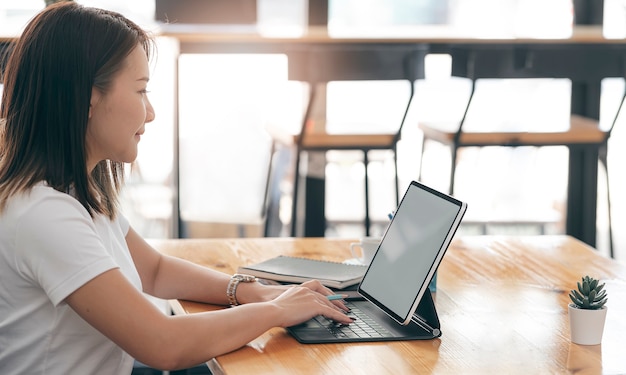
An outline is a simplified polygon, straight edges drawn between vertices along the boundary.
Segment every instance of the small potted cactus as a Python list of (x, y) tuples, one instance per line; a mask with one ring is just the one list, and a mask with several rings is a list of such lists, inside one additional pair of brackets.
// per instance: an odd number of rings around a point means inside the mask
[(601, 343), (607, 311), (607, 293), (604, 289), (605, 284), (596, 279), (589, 276), (584, 276), (577, 284), (577, 288), (570, 291), (569, 296), (572, 302), (568, 306), (570, 322), (571, 338), (572, 342), (583, 345), (596, 345)]

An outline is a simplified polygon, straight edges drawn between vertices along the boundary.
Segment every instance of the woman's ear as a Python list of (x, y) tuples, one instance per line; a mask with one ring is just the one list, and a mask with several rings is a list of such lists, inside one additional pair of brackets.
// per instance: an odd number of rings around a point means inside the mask
[(98, 102), (100, 101), (101, 95), (100, 91), (98, 90), (94, 87), (92, 90), (90, 101), (89, 112), (89, 118), (91, 118), (93, 109)]

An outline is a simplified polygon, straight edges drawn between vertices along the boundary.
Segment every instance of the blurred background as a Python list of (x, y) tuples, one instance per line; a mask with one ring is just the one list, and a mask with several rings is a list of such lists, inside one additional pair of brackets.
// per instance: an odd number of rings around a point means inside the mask
[[(259, 55), (182, 54), (179, 60), (179, 87), (180, 211), (186, 237), (262, 236), (263, 210), (271, 150), (268, 128), (278, 128), (296, 135), (305, 107), (305, 84), (287, 80), (287, 56), (277, 54)], [(568, 160), (566, 147), (520, 148), (490, 147), (463, 151), (459, 162), (455, 196), (470, 203), (463, 234), (513, 234), (563, 233)], [(444, 25), (459, 33), (481, 37), (521, 37), (554, 38), (571, 36), (573, 19), (572, 0), (331, 0), (329, 6), (328, 33), (335, 36), (398, 35)], [(172, 237), (172, 233), (175, 75), (177, 43), (166, 37), (158, 37), (158, 56), (153, 60), (149, 95), (158, 115), (142, 138), (138, 160), (128, 171), (128, 183), (124, 192), (124, 211), (139, 232), (149, 238)], [(467, 127), (493, 128), (527, 122), (544, 129), (562, 126), (569, 116), (571, 83), (563, 79), (480, 80)], [(426, 78), (416, 82), (416, 95), (398, 148), (401, 191), (418, 176), (422, 141), (417, 121), (459, 121), (469, 95), (470, 82), (450, 76), (451, 58), (446, 55), (428, 55), (426, 62)], [(327, 131), (332, 132), (393, 132), (399, 121), (408, 90), (402, 82), (331, 82), (327, 88)], [(364, 168), (361, 153), (329, 152), (325, 166), (327, 237), (362, 237)], [(257, 0), (257, 30), (264, 35), (298, 36), (306, 25), (307, 0)], [(374, 234), (382, 232), (388, 213), (394, 209), (393, 158), (387, 151), (370, 154), (371, 216), (379, 224)], [(617, 259), (626, 257), (626, 239), (620, 234), (626, 203), (619, 193), (626, 188), (626, 177), (619, 169), (626, 135), (620, 122), (609, 140), (614, 227)], [(155, 21), (155, 0), (85, 0), (78, 3), (119, 11), (149, 30), (159, 33), (160, 24)], [(43, 0), (0, 1), (0, 36), (18, 35), (28, 20), (45, 5)], [(424, 154), (423, 182), (446, 191), (449, 151), (433, 145)], [(622, 0), (604, 0), (604, 36), (622, 39), (626, 34), (626, 11)], [(606, 79), (602, 84), (601, 126), (609, 127), (624, 90), (624, 79)], [(598, 176), (598, 250), (607, 254), (606, 203), (604, 177)], [(280, 185), (280, 218), (286, 229), (290, 222), (291, 176), (286, 176)], [(504, 116), (514, 120), (508, 125), (495, 122)], [(519, 220), (517, 224), (497, 225), (512, 218)]]

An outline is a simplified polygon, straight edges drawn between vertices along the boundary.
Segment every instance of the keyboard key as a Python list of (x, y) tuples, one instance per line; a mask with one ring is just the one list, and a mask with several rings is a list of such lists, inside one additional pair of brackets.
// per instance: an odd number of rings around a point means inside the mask
[(368, 338), (372, 337), (377, 338), (390, 336), (392, 334), (349, 302), (345, 304), (352, 310), (348, 315), (357, 319), (354, 322), (348, 325), (338, 323), (321, 316), (315, 318), (318, 322), (324, 326), (336, 337), (341, 338), (345, 337), (354, 338)]

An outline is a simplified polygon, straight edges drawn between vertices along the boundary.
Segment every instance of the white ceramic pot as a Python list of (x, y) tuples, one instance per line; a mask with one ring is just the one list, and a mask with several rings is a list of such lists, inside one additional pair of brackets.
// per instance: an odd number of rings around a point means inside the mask
[(570, 324), (571, 340), (574, 343), (582, 345), (597, 345), (601, 343), (607, 311), (607, 306), (597, 310), (589, 310), (576, 308), (573, 304), (569, 304), (568, 308)]

